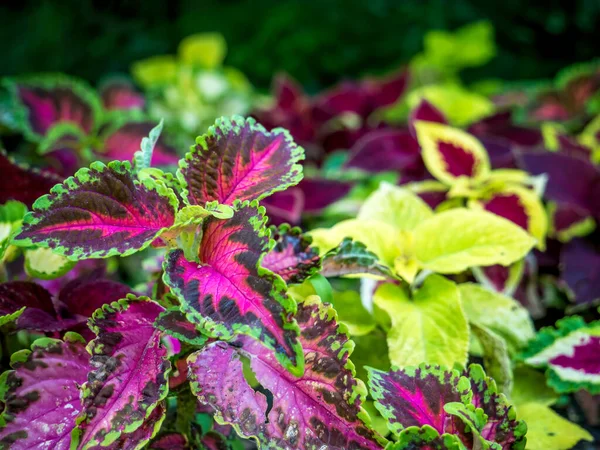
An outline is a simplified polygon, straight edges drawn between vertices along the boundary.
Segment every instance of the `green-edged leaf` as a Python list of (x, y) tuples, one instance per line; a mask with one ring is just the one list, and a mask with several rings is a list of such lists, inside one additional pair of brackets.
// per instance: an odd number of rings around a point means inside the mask
[(180, 307), (173, 307), (160, 314), (155, 323), (155, 326), (162, 331), (184, 342), (194, 346), (201, 346), (205, 344), (208, 338), (200, 332), (192, 322), (188, 321), (184, 313), (180, 311)]
[(167, 350), (161, 345), (161, 332), (152, 325), (164, 308), (149, 300), (129, 295), (127, 299), (107, 305), (95, 312), (89, 324), (98, 337), (89, 343), (88, 348), (92, 356), (90, 362), (92, 370), (88, 375), (88, 380), (82, 387), (82, 411), (77, 420), (78, 427), (73, 431), (73, 447), (83, 450), (101, 446), (106, 447), (119, 439), (125, 433), (132, 433), (142, 426), (168, 393), (168, 375), (171, 366), (167, 356)]
[(419, 364), (423, 362), (451, 366), (456, 363), (462, 364), (466, 362), (469, 343), (469, 327), (461, 302), (459, 290), (454, 283), (438, 275), (432, 275), (427, 277), (422, 287), (410, 297), (405, 287), (391, 284), (385, 284), (379, 287), (374, 295), (374, 301), (377, 306), (388, 313), (391, 319), (391, 326), (387, 337), (390, 359), (393, 364), (401, 367)]
[(422, 150), (423, 159), (429, 171), (435, 178), (451, 186), (459, 177), (466, 177), (476, 181), (480, 181), (486, 178), (490, 171), (490, 162), (486, 151), (482, 144), (473, 136), (461, 130), (439, 123), (417, 121), (415, 126), (419, 143)]
[(486, 369), (487, 374), (495, 380), (501, 393), (508, 395), (511, 393), (513, 384), (513, 374), (511, 362), (508, 352), (506, 341), (492, 330), (471, 323), (471, 330), (483, 349), (483, 363)]
[(383, 182), (375, 192), (369, 196), (361, 207), (357, 217), (358, 219), (379, 221), (393, 226), (396, 230), (407, 231), (413, 230), (416, 226), (433, 215), (431, 208), (419, 197), (407, 189)]
[(66, 256), (72, 260), (88, 258), (103, 258), (115, 255), (129, 255), (149, 246), (156, 237), (173, 224), (178, 201), (172, 190), (149, 179), (137, 180), (131, 171), (129, 162), (113, 161), (107, 166), (99, 162), (80, 170), (62, 184), (54, 186), (49, 194), (38, 199), (33, 206), (33, 210), (24, 217), (22, 231), (15, 237), (14, 242), (22, 246), (39, 246), (51, 248), (55, 253)]
[(492, 331), (507, 341), (508, 349), (513, 353), (524, 348), (530, 340), (535, 337), (535, 328), (528, 312), (519, 302), (507, 296), (493, 292), (474, 283), (465, 283), (459, 285), (464, 310), (469, 321), (474, 324)]
[(459, 273), (472, 266), (488, 266), (498, 264), (506, 266), (522, 258), (529, 252), (536, 242), (526, 231), (508, 220), (485, 211), (476, 211), (458, 208), (450, 210), (437, 214), (419, 225), (414, 231), (414, 251), (417, 259), (424, 268), (437, 272), (451, 274)]
[(329, 277), (333, 277), (351, 275), (363, 275), (368, 274), (382, 278), (394, 278), (394, 276), (389, 268), (381, 263), (377, 255), (367, 249), (363, 243), (354, 241), (350, 238), (344, 238), (337, 248), (331, 250), (324, 255), (322, 259), (322, 269), (320, 273), (324, 276)]
[(188, 318), (202, 329), (209, 336), (226, 340), (232, 339), (236, 334), (247, 334), (260, 341), (268, 348), (274, 351), (282, 364), (294, 373), (301, 374), (303, 370), (302, 350), (298, 340), (298, 328), (293, 318), (296, 304), (286, 293), (286, 286), (281, 278), (261, 266), (261, 261), (266, 251), (271, 248), (270, 231), (265, 225), (264, 209), (255, 201), (234, 204), (236, 211), (232, 219), (221, 220), (210, 216), (201, 225), (202, 239), (194, 259), (188, 260), (181, 249), (173, 250), (166, 255), (164, 267), (164, 281), (180, 299)]
[(528, 430), (527, 435), (527, 450), (569, 450), (582, 440), (589, 441), (593, 441), (592, 435), (581, 427), (563, 418), (547, 406), (539, 403), (526, 403), (518, 406), (518, 414), (519, 418), (527, 423)]
[(252, 118), (245, 119), (238, 115), (231, 118), (220, 117), (209, 129), (208, 133), (197, 138), (196, 144), (180, 163), (178, 175), (184, 187), (184, 194), (190, 204), (202, 205), (211, 201), (232, 205), (235, 200), (258, 200), (296, 184), (302, 179), (302, 166), (296, 163), (305, 158), (303, 148), (297, 146), (287, 131), (279, 128), (269, 132)]
[(38, 248), (34, 249), (28, 249), (24, 251), (25, 263), (25, 270), (28, 275), (32, 277), (47, 280), (54, 279), (62, 276), (72, 269), (75, 265), (77, 261), (72, 261), (61, 255), (54, 253), (51, 249), (45, 248)]
[(387, 446), (385, 450), (417, 450), (421, 449), (442, 450), (468, 450), (460, 440), (458, 436), (446, 434), (441, 435), (431, 426), (426, 425), (422, 427), (409, 427), (400, 433), (396, 442)]
[(164, 120), (161, 120), (150, 132), (148, 137), (142, 138), (140, 150), (134, 153), (133, 160), (133, 167), (135, 172), (151, 167), (151, 164), (154, 148), (162, 132)]
[[(215, 408), (217, 422), (232, 424), (241, 436), (256, 439), (264, 448), (283, 449), (326, 449), (335, 450), (358, 449), (381, 449), (384, 440), (370, 428), (369, 420), (361, 406), (366, 396), (366, 389), (363, 383), (354, 377), (354, 367), (349, 359), (353, 346), (343, 325), (338, 325), (334, 310), (314, 295), (298, 305), (297, 321), (300, 327), (301, 343), (305, 353), (306, 370), (303, 376), (298, 377), (282, 369), (271, 353), (255, 341), (243, 336), (234, 346), (221, 342), (212, 343), (189, 358), (190, 375), (192, 390), (201, 402)], [(252, 387), (244, 376), (242, 358), (248, 358), (255, 379), (263, 389), (258, 390)], [(271, 392), (269, 398), (264, 392)]]
[(600, 352), (600, 321), (586, 324), (580, 316), (571, 316), (559, 320), (556, 324), (556, 328), (552, 327), (543, 328), (523, 353), (523, 358), (526, 363), (535, 367), (547, 368), (548, 384), (554, 388), (558, 393), (574, 392), (580, 389), (585, 389), (594, 394), (600, 393), (600, 360), (597, 356)]

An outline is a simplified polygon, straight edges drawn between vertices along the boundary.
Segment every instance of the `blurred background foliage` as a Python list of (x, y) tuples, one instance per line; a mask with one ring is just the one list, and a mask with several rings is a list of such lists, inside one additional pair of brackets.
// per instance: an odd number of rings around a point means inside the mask
[(488, 20), (495, 31), (497, 54), (487, 65), (467, 69), (461, 75), (466, 82), (493, 77), (511, 80), (552, 78), (562, 67), (596, 57), (600, 26), (600, 0), (531, 0), (525, 3), (521, 0), (430, 0), (201, 0), (138, 1), (126, 0), (88, 0), (40, 1), (25, 0), (0, 6), (0, 38), (4, 43), (0, 76), (45, 71), (59, 71), (82, 77), (94, 83), (113, 73), (127, 73), (134, 61), (160, 54), (175, 53), (182, 38), (196, 32), (213, 31), (222, 33), (228, 45), (226, 64), (240, 69), (257, 88), (267, 90), (273, 74), (282, 71), (290, 73), (313, 93), (342, 79), (385, 72), (409, 61), (423, 50), (425, 33), (432, 30), (452, 30), (475, 21)]

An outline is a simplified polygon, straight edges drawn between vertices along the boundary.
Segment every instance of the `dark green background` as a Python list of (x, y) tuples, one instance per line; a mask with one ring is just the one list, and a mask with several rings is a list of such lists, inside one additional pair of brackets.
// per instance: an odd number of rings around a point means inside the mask
[(127, 71), (131, 62), (151, 55), (174, 52), (181, 37), (200, 31), (219, 31), (226, 37), (230, 49), (227, 62), (243, 70), (259, 88), (268, 88), (273, 73), (283, 70), (292, 74), (311, 90), (327, 86), (342, 78), (384, 71), (407, 61), (422, 48), (423, 34), (430, 29), (452, 29), (473, 21), (487, 19), (494, 23), (499, 51), (498, 57), (485, 67), (466, 71), (465, 78), (497, 77), (509, 80), (549, 78), (564, 66), (596, 57), (600, 33), (600, 0), (545, 1), (501, 0), (438, 0), (434, 1), (412, 0), (225, 0), (103, 1), (81, 0), (25, 1), (13, 6), (0, 6), (0, 39), (3, 53), (0, 76), (41, 71), (63, 71), (95, 82), (110, 73)]

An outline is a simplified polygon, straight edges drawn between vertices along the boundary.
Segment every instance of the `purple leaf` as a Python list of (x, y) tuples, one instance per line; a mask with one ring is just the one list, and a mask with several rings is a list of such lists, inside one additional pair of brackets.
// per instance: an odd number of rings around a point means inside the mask
[(287, 369), (301, 374), (303, 369), (302, 350), (298, 341), (298, 328), (292, 317), (296, 305), (286, 294), (286, 287), (282, 280), (260, 266), (261, 255), (269, 249), (269, 231), (265, 226), (264, 208), (257, 206), (257, 202), (235, 203), (236, 211), (233, 218), (224, 220), (210, 217), (202, 224), (202, 238), (197, 262), (185, 259), (183, 250), (173, 250), (166, 256), (164, 281), (182, 301), (182, 306), (189, 318), (199, 325), (207, 335), (227, 340), (239, 333), (247, 334), (259, 340), (276, 353), (277, 357)]
[(44, 331), (57, 331), (64, 330), (65, 328), (56, 314), (51, 295), (46, 289), (36, 283), (24, 281), (13, 281), (0, 284), (0, 314), (4, 315), (11, 315), (18, 311), (25, 306), (26, 308), (16, 320), (17, 329), (26, 329)]
[[(107, 135), (103, 137), (104, 144), (102, 149), (96, 152), (106, 160), (132, 161), (135, 152), (140, 150), (142, 139), (148, 136), (151, 130), (156, 126), (155, 122), (147, 121), (142, 122), (128, 122), (123, 124), (117, 128), (109, 131)], [(152, 155), (151, 165), (155, 166), (176, 165), (179, 160), (175, 149), (165, 143), (163, 135), (161, 136), (154, 147)]]
[(415, 122), (420, 121), (436, 122), (444, 124), (448, 123), (443, 113), (432, 104), (425, 99), (422, 99), (418, 106), (412, 110), (409, 119), (409, 126), (410, 132), (414, 139), (416, 140)]
[(575, 303), (580, 306), (588, 306), (600, 300), (600, 254), (593, 245), (582, 239), (575, 239), (565, 245), (562, 249), (560, 257), (561, 279), (564, 281), (571, 292)]
[(64, 342), (53, 339), (43, 338), (33, 343), (31, 352), (22, 351), (18, 360), (12, 364), (13, 370), (3, 376), (7, 390), (4, 396), (5, 407), (3, 415), (7, 425), (0, 431), (0, 447), (5, 448), (69, 450), (71, 442), (71, 432), (75, 426), (75, 418), (81, 409), (79, 386), (84, 383), (89, 369), (89, 355), (85, 349), (85, 343), (77, 339), (75, 335), (67, 335)]
[(63, 178), (50, 172), (34, 169), (18, 164), (8, 157), (4, 150), (0, 149), (0, 173), (3, 175), (0, 178), (0, 204), (6, 203), (9, 200), (16, 200), (25, 204), (30, 208), (37, 198), (48, 193), (54, 185), (63, 181)]
[(143, 95), (135, 90), (134, 86), (129, 81), (121, 79), (114, 79), (104, 84), (100, 89), (100, 94), (104, 108), (107, 110), (120, 110), (143, 109), (145, 104), (145, 100)]
[(97, 445), (106, 446), (116, 441), (124, 432), (129, 433), (143, 425), (153, 411), (166, 396), (168, 391), (167, 377), (170, 367), (166, 350), (161, 344), (161, 333), (153, 327), (153, 323), (164, 308), (153, 302), (143, 298), (137, 299), (130, 295), (128, 299), (104, 307), (96, 312), (90, 321), (90, 326), (98, 336), (88, 345), (92, 356), (90, 362), (92, 369), (82, 389), (82, 411), (77, 420), (78, 427), (73, 431), (73, 440), (82, 450), (91, 448)]
[(352, 183), (345, 181), (331, 180), (314, 178), (310, 179), (306, 178), (299, 183), (298, 187), (303, 191), (305, 199), (304, 207), (304, 211), (309, 214), (317, 214), (326, 207), (338, 200), (342, 198), (349, 193), (352, 187)]
[[(354, 367), (348, 359), (353, 347), (344, 327), (338, 325), (334, 311), (331, 307), (321, 303), (317, 297), (310, 297), (299, 305), (297, 319), (300, 326), (306, 361), (306, 371), (300, 378), (282, 370), (272, 353), (268, 352), (256, 342), (245, 337), (233, 346), (223, 342), (212, 343), (189, 357), (191, 386), (200, 401), (214, 407), (219, 420), (233, 425), (242, 437), (253, 437), (267, 448), (382, 449), (381, 437), (371, 430), (363, 420), (366, 416), (361, 407), (366, 391), (362, 382), (354, 378)], [(249, 358), (251, 368), (262, 388), (254, 390), (243, 376), (242, 357)]]
[(280, 225), (284, 223), (289, 223), (295, 225), (300, 223), (305, 201), (304, 194), (300, 188), (296, 186), (280, 192), (277, 192), (269, 197), (265, 198), (261, 203), (266, 209), (270, 222), (276, 225)]
[(141, 426), (131, 433), (122, 434), (118, 440), (106, 447), (100, 446), (93, 447), (93, 450), (137, 450), (141, 448), (158, 433), (162, 424), (166, 417), (166, 406), (164, 401), (156, 406)]
[(287, 284), (299, 284), (320, 269), (320, 260), (318, 250), (310, 246), (312, 240), (310, 237), (303, 235), (300, 228), (292, 228), (288, 225), (283, 225), (278, 229), (272, 228), (275, 245), (263, 258), (261, 266), (281, 276)]
[(505, 111), (493, 115), (483, 119), (469, 127), (468, 131), (472, 134), (480, 138), (491, 137), (502, 138), (519, 146), (528, 147), (536, 146), (542, 144), (543, 138), (540, 130), (518, 126), (513, 124), (511, 111)]
[(180, 175), (186, 186), (188, 202), (202, 206), (211, 201), (232, 205), (235, 200), (258, 200), (298, 183), (302, 176), (302, 167), (297, 163), (304, 158), (304, 151), (295, 144), (287, 131), (278, 129), (268, 132), (253, 119), (236, 116), (232, 118), (219, 118), (214, 126), (210, 127), (208, 133), (198, 138), (196, 145), (180, 163)]
[(506, 192), (499, 192), (494, 194), (488, 199), (482, 202), (483, 209), (505, 218), (511, 221), (522, 228), (528, 231), (529, 220), (529, 216), (526, 208), (523, 204), (521, 198), (516, 193)]
[(12, 96), (14, 112), (17, 116), (21, 130), (32, 140), (39, 140), (46, 135), (53, 126), (62, 123), (68, 123), (73, 124), (88, 135), (96, 126), (101, 107), (100, 102), (93, 89), (83, 82), (61, 75), (45, 75), (43, 76), (20, 79), (11, 79), (5, 80), (5, 84)]
[(155, 440), (149, 445), (148, 450), (191, 450), (185, 435), (178, 433), (172, 432), (163, 435), (159, 437)]
[(49, 194), (37, 200), (33, 206), (33, 211), (25, 216), (21, 233), (15, 239), (22, 245), (37, 245), (51, 248), (56, 252), (75, 260), (89, 258), (107, 257), (115, 255), (129, 255), (149, 246), (160, 233), (173, 224), (178, 202), (172, 190), (147, 179), (139, 182), (132, 173), (130, 163), (114, 161), (107, 166), (99, 162), (93, 163), (89, 169), (82, 169), (62, 184), (54, 187)]

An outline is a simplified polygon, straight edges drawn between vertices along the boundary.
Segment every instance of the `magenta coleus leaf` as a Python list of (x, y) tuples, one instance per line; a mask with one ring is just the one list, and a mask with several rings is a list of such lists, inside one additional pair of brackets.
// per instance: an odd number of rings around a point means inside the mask
[(353, 183), (348, 181), (332, 180), (319, 178), (305, 179), (300, 182), (298, 186), (304, 194), (305, 199), (304, 206), (304, 211), (309, 214), (318, 214), (325, 208), (331, 204), (347, 195), (353, 186)]
[(154, 321), (164, 309), (156, 303), (144, 298), (136, 298), (130, 295), (127, 299), (105, 306), (96, 312), (90, 321), (90, 326), (98, 336), (87, 346), (92, 356), (90, 362), (92, 368), (82, 389), (82, 411), (77, 420), (78, 425), (73, 434), (74, 446), (79, 449), (88, 449), (98, 445), (107, 446), (113, 443), (124, 433), (131, 433), (144, 424), (158, 404), (166, 397), (168, 390), (167, 376), (170, 370), (170, 363), (167, 357), (167, 350), (161, 345), (161, 332), (153, 327)]
[(7, 425), (0, 430), (0, 447), (5, 448), (43, 450), (47, 449), (58, 450), (69, 450), (71, 443), (71, 432), (75, 426), (76, 415), (81, 411), (79, 386), (84, 383), (89, 369), (89, 355), (85, 349), (85, 341), (76, 335), (68, 333), (64, 341), (46, 338), (39, 339), (33, 343), (31, 352), (24, 350), (13, 356), (12, 371), (3, 373), (2, 382), (6, 390), (3, 398), (4, 406), (3, 417)]
[[(497, 445), (491, 448), (506, 450), (521, 450), (525, 448), (525, 435), (527, 428), (524, 422), (516, 420), (516, 411), (498, 391), (495, 382), (486, 376), (481, 366), (473, 364), (462, 374), (455, 370), (449, 370), (436, 366), (422, 364), (418, 367), (394, 368), (388, 373), (369, 368), (369, 381), (370, 391), (377, 408), (388, 423), (388, 427), (401, 443), (404, 433), (413, 434), (415, 429), (422, 428), (420, 433), (440, 442), (453, 442), (447, 436), (457, 436), (462, 444), (469, 449), (481, 448), (476, 445), (480, 439)], [(456, 404), (461, 405), (485, 419), (473, 430), (473, 423), (454, 413)], [(415, 448), (398, 446), (393, 448)], [(435, 433), (427, 431), (430, 427)]]
[(132, 83), (127, 80), (121, 79), (112, 79), (102, 85), (99, 90), (103, 106), (107, 110), (122, 110), (143, 109), (145, 104), (145, 100), (143, 95), (136, 91)]
[(230, 118), (220, 118), (209, 128), (208, 133), (198, 138), (196, 144), (180, 163), (179, 176), (186, 190), (189, 203), (201, 205), (211, 201), (232, 205), (235, 200), (258, 200), (298, 183), (302, 177), (302, 167), (297, 163), (304, 158), (304, 150), (295, 144), (288, 132), (282, 129), (275, 129), (269, 132), (252, 118), (234, 116)]
[(516, 193), (506, 193), (500, 192), (493, 195), (482, 204), (484, 209), (509, 220), (526, 230), (528, 229), (529, 220), (529, 216), (526, 208), (523, 204), (521, 199)]
[(206, 334), (216, 338), (230, 339), (237, 333), (247, 334), (259, 340), (276, 353), (277, 357), (286, 368), (300, 374), (303, 370), (302, 350), (298, 338), (298, 328), (292, 316), (295, 311), (295, 303), (287, 296), (285, 283), (271, 272), (261, 267), (262, 255), (270, 248), (270, 231), (265, 225), (264, 208), (258, 206), (257, 202), (236, 203), (234, 216), (230, 219), (207, 218), (202, 225), (202, 239), (197, 261), (186, 260), (183, 250), (173, 250), (166, 255), (164, 281), (181, 300), (183, 309), (191, 320), (200, 326)]
[(303, 191), (298, 187), (292, 187), (284, 191), (278, 192), (264, 199), (261, 203), (266, 209), (271, 224), (278, 225), (289, 223), (295, 225), (299, 224), (300, 222), (305, 202), (305, 197)]
[(0, 178), (0, 204), (6, 203), (9, 200), (15, 200), (23, 203), (30, 207), (38, 197), (48, 193), (53, 186), (63, 181), (63, 178), (50, 172), (29, 168), (15, 162), (6, 154), (4, 150), (0, 149), (0, 172), (2, 175)]
[(264, 257), (261, 264), (265, 268), (281, 276), (286, 283), (291, 284), (299, 284), (319, 270), (320, 266), (320, 257), (317, 249), (311, 246), (312, 238), (303, 234), (300, 228), (296, 227), (292, 228), (288, 225), (284, 224), (278, 228), (272, 228), (272, 234), (275, 240), (275, 245)]
[(87, 134), (91, 133), (97, 125), (101, 110), (101, 103), (94, 90), (82, 81), (56, 74), (57, 75), (44, 75), (19, 79), (5, 79), (4, 84), (10, 93), (13, 102), (11, 111), (14, 115), (20, 130), (30, 139), (38, 141), (47, 135), (53, 126), (60, 124), (72, 124)]
[(169, 432), (171, 433), (162, 434), (149, 445), (148, 450), (191, 450), (187, 439), (185, 435), (179, 433), (173, 432)]
[[(254, 438), (266, 448), (297, 449), (380, 449), (384, 440), (368, 426), (368, 417), (360, 406), (367, 392), (362, 382), (354, 377), (354, 366), (348, 359), (353, 347), (344, 326), (337, 323), (335, 311), (316, 297), (310, 297), (298, 306), (297, 320), (300, 326), (306, 361), (306, 370), (303, 376), (298, 377), (281, 369), (274, 356), (255, 341), (244, 337), (233, 345), (223, 342), (215, 342), (189, 357), (191, 388), (201, 402), (215, 407), (217, 422), (232, 424), (241, 436)], [(250, 367), (262, 388), (256, 391), (244, 378), (242, 360), (245, 356), (250, 360)]]
[[(58, 331), (66, 329), (66, 328), (56, 313), (51, 294), (41, 286), (33, 282), (23, 281), (11, 281), (0, 284), (0, 314), (3, 316), (9, 316), (13, 315), (17, 329), (26, 329), (44, 331)], [(15, 314), (23, 308), (26, 308), (19, 314)]]
[(79, 170), (74, 177), (70, 177), (61, 185), (55, 186), (49, 194), (37, 200), (33, 206), (33, 211), (25, 216), (22, 231), (14, 240), (19, 245), (48, 247), (72, 260), (132, 254), (150, 245), (157, 236), (174, 222), (178, 201), (172, 190), (149, 179), (139, 180), (132, 174), (130, 162), (113, 161), (107, 166), (99, 162), (93, 163), (90, 167)]
[[(96, 449), (115, 450), (138, 450), (145, 447), (143, 446), (157, 434), (160, 429), (162, 424), (166, 417), (166, 410), (167, 410), (165, 402), (163, 401), (156, 406), (144, 423), (131, 433), (122, 434), (118, 440), (106, 447), (96, 447)], [(176, 447), (172, 449), (176, 450)]]

